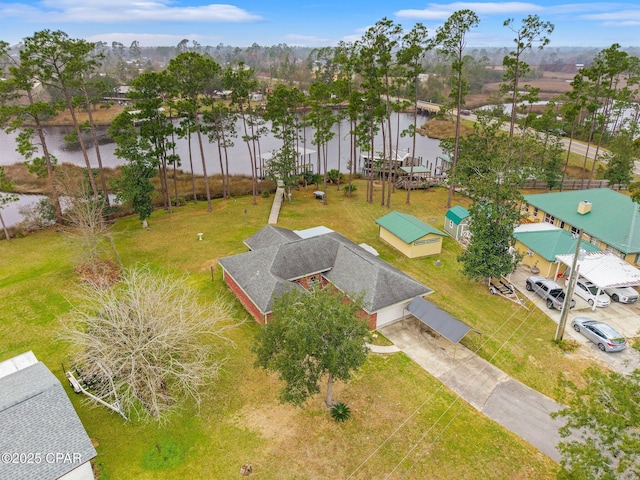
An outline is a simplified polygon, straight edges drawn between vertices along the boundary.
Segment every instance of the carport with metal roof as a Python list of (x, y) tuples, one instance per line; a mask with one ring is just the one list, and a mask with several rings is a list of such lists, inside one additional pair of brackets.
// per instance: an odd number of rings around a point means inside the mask
[(455, 344), (459, 342), (472, 328), (463, 322), (457, 319), (421, 297), (417, 297), (405, 308), (414, 316), (423, 323), (435, 331)]
[[(606, 288), (627, 287), (640, 286), (640, 270), (617, 256), (610, 252), (602, 251), (600, 252), (587, 252), (582, 260), (578, 261), (577, 274), (596, 285), (600, 291)], [(567, 265), (569, 270), (573, 264), (574, 254), (556, 255), (558, 262)]]

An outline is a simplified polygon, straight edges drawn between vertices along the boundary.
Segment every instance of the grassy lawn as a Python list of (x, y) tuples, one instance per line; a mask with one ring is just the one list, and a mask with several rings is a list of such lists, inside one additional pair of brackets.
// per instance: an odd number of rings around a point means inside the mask
[[(309, 400), (302, 409), (278, 403), (278, 378), (253, 368), (251, 342), (258, 327), (236, 301), (234, 315), (240, 325), (229, 333), (235, 344), (224, 349), (229, 361), (218, 383), (207, 392), (199, 412), (191, 405), (174, 414), (166, 426), (126, 422), (104, 408), (91, 408), (66, 385), (60, 363), (68, 361), (66, 344), (58, 339), (62, 319), (77, 298), (78, 280), (73, 270), (76, 255), (65, 236), (52, 229), (0, 244), (0, 361), (30, 349), (62, 380), (90, 436), (98, 442), (96, 462), (103, 478), (176, 478), (236, 479), (241, 465), (246, 462), (253, 464), (253, 477), (269, 479), (311, 479), (322, 478), (539, 479), (555, 477), (555, 464), (532, 447), (467, 405), (404, 355), (372, 356), (350, 384), (336, 386), (334, 396), (350, 406), (354, 416), (344, 424), (334, 423), (323, 406), (321, 396)], [(378, 249), (382, 258), (436, 290), (429, 299), (483, 333), (464, 339), (467, 346), (523, 382), (554, 398), (558, 374), (562, 373), (575, 380), (586, 366), (583, 359), (562, 353), (551, 341), (556, 325), (537, 309), (528, 310), (488, 293), (486, 285), (466, 281), (456, 260), (461, 248), (450, 238), (446, 238), (438, 267), (434, 258), (409, 260), (378, 239), (375, 219), (389, 212), (380, 203), (379, 189), (373, 205), (365, 203), (365, 184), (361, 182), (351, 200), (331, 186), (328, 190), (328, 206), (314, 200), (311, 188), (294, 192), (292, 203), (285, 202), (277, 225), (298, 230), (324, 224), (358, 243), (365, 242)], [(213, 201), (213, 212), (207, 212), (206, 201), (179, 207), (171, 215), (159, 209), (151, 216), (148, 229), (142, 230), (135, 216), (118, 220), (111, 229), (125, 266), (148, 262), (161, 270), (189, 274), (189, 281), (205, 301), (219, 295), (234, 300), (223, 283), (216, 259), (247, 250), (241, 241), (265, 226), (273, 198), (259, 198), (256, 206), (249, 197)], [(416, 215), (442, 229), (446, 210), (445, 189), (411, 192), (412, 205), (405, 205), (406, 191), (393, 192), (391, 208)], [(455, 197), (455, 203), (468, 204), (464, 197)]]

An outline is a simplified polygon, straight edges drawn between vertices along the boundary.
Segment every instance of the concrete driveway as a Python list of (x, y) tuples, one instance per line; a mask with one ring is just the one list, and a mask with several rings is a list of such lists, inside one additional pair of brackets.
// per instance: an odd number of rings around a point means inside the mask
[[(561, 459), (556, 446), (562, 440), (558, 432), (565, 420), (551, 418), (550, 414), (564, 408), (561, 404), (517, 381), (460, 344), (455, 344), (433, 332), (413, 316), (381, 328), (380, 332), (391, 341), (411, 359), (478, 410), (519, 436), (557, 462)], [(587, 302), (575, 295), (576, 307), (570, 311), (564, 337), (578, 341), (583, 353), (615, 370), (626, 374), (640, 367), (640, 352), (630, 347), (621, 352), (611, 353), (601, 352), (596, 346), (569, 326), (574, 317), (583, 316), (605, 321), (629, 338), (639, 336), (640, 324), (640, 304), (627, 305), (614, 302), (608, 307), (593, 309)], [(531, 292), (526, 291), (525, 282), (530, 273), (527, 269), (519, 267), (509, 280), (518, 290), (519, 298), (528, 299), (544, 312), (557, 324), (560, 318), (560, 311), (548, 309), (542, 299)]]
[(391, 341), (409, 357), (478, 410), (518, 435), (557, 462), (561, 459), (556, 447), (561, 438), (558, 431), (564, 422), (560, 419), (551, 419), (550, 414), (561, 409), (562, 405), (515, 380), (499, 369), (483, 359), (460, 344), (455, 344), (438, 335), (434, 336), (431, 331), (413, 316), (404, 320), (381, 328), (380, 332)]
[[(608, 307), (597, 308), (593, 309), (586, 301), (574, 294), (576, 306), (569, 311), (564, 337), (578, 342), (583, 352), (595, 361), (603, 364), (623, 374), (628, 374), (636, 369), (640, 369), (640, 352), (633, 348), (628, 348), (621, 352), (602, 352), (591, 342), (579, 333), (574, 331), (570, 326), (572, 319), (576, 317), (587, 317), (600, 321), (606, 322), (626, 337), (631, 338), (640, 336), (640, 302), (628, 305), (612, 301)], [(525, 287), (526, 280), (531, 274), (526, 267), (521, 266), (511, 275), (510, 280), (517, 290), (519, 295), (528, 299), (557, 324), (559, 323), (561, 312), (554, 309), (548, 309), (542, 299), (532, 292), (528, 292)], [(560, 282), (564, 288), (564, 280)]]

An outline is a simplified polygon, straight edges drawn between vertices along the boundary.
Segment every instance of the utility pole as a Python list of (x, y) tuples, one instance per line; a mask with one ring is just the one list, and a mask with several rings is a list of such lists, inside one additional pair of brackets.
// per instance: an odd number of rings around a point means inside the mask
[(568, 314), (571, 307), (571, 302), (575, 286), (578, 276), (578, 259), (581, 253), (580, 248), (581, 243), (582, 229), (577, 230), (577, 243), (574, 255), (566, 294), (562, 309), (561, 314), (554, 340), (557, 342), (562, 341), (566, 325)]

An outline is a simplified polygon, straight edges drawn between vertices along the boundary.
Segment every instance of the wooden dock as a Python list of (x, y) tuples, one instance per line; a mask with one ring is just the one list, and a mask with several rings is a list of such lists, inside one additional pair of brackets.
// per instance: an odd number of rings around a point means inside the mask
[(434, 103), (422, 101), (417, 101), (417, 112), (420, 114), (428, 115), (432, 114), (436, 114), (440, 112), (440, 105)]

